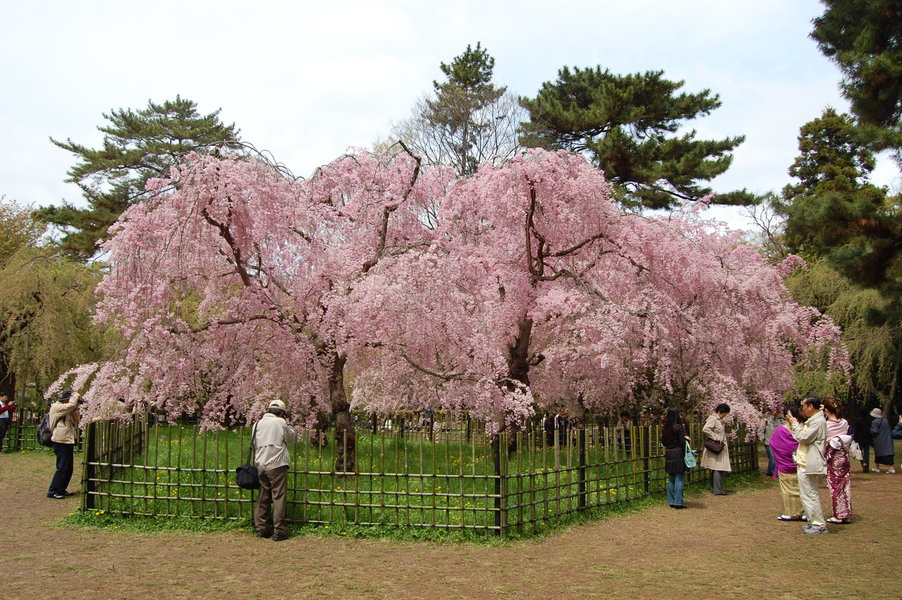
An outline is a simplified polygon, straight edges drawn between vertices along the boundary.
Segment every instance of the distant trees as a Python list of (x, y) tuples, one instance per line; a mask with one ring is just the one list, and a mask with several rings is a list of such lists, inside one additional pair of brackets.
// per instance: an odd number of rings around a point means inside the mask
[(148, 196), (144, 186), (151, 177), (168, 177), (168, 169), (188, 153), (194, 151), (206, 152), (236, 145), (239, 140), (239, 133), (234, 124), (226, 125), (219, 120), (219, 110), (200, 116), (195, 102), (177, 96), (175, 100), (158, 103), (150, 101), (145, 109), (115, 109), (102, 117), (109, 123), (98, 128), (104, 135), (103, 145), (95, 150), (68, 139), (64, 142), (50, 138), (55, 145), (72, 153), (78, 162), (69, 170), (67, 181), (79, 185), (88, 208), (79, 208), (71, 202), (41, 208), (37, 213), (38, 219), (62, 229), (61, 247), (68, 256), (80, 260), (90, 259), (97, 251), (97, 242), (108, 238), (108, 229), (128, 206)]
[[(620, 76), (600, 67), (584, 69), (563, 67), (556, 81), (544, 83), (535, 98), (520, 98), (529, 115), (529, 122), (523, 123), (521, 141), (524, 146), (571, 150), (585, 154), (613, 185), (616, 199), (626, 207), (651, 208), (672, 208), (684, 201), (695, 201), (711, 194), (712, 190), (702, 184), (727, 170), (732, 160), (731, 152), (744, 140), (744, 136), (713, 140), (697, 140), (694, 131), (677, 134), (691, 120), (708, 114), (721, 105), (719, 97), (707, 89), (697, 93), (678, 93), (684, 82), (665, 79), (661, 70)], [(713, 202), (723, 204), (752, 204), (758, 199), (744, 190), (716, 195)]]
[(46, 226), (34, 220), (30, 210), (0, 199), (0, 389), (13, 395), (19, 382), (34, 384), (39, 393), (63, 372), (75, 365), (96, 359), (99, 354), (99, 335), (92, 326), (90, 320), (94, 299), (94, 287), (99, 278), (99, 269), (66, 259), (52, 248), (41, 245), (40, 238)]
[(393, 127), (393, 134), (403, 140), (413, 152), (423, 157), (427, 164), (450, 165), (458, 175), (471, 175), (481, 163), (488, 161), (509, 159), (519, 148), (517, 131), (523, 112), (513, 95), (493, 82), (494, 60), (478, 42), (473, 49), (469, 44), (465, 51), (453, 59), (451, 64), (441, 63), (440, 68), (445, 77), (443, 82), (433, 81), (434, 96), (424, 98), (417, 103), (411, 117)]

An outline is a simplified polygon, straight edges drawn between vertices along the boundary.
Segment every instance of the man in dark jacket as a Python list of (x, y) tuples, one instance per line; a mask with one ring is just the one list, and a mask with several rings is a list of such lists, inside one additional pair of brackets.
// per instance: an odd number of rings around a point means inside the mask
[(853, 427), (853, 435), (854, 439), (859, 445), (862, 455), (861, 464), (862, 468), (862, 472), (868, 473), (870, 463), (869, 458), (872, 440), (870, 429), (873, 418), (864, 409), (860, 409), (862, 413), (854, 420)]

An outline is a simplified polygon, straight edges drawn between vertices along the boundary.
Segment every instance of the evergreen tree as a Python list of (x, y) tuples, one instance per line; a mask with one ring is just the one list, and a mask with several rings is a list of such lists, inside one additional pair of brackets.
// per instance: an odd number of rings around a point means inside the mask
[[(684, 83), (664, 79), (662, 70), (619, 76), (599, 67), (584, 69), (565, 67), (559, 71), (557, 81), (544, 83), (534, 99), (521, 98), (521, 103), (529, 114), (529, 121), (523, 124), (521, 142), (524, 146), (563, 149), (586, 153), (613, 184), (619, 201), (627, 207), (672, 208), (680, 201), (697, 200), (713, 192), (710, 188), (700, 185), (698, 181), (707, 181), (726, 171), (732, 160), (731, 151), (744, 140), (744, 136), (715, 140), (696, 140), (694, 131), (676, 135), (686, 122), (709, 113), (721, 105), (719, 98), (708, 90), (693, 94), (677, 93)], [(721, 204), (750, 204), (756, 201), (755, 196), (745, 190), (715, 196), (714, 202)]]
[(843, 74), (842, 88), (844, 95), (851, 101), (853, 114), (857, 116), (867, 135), (882, 149), (890, 148), (895, 151), (897, 160), (902, 160), (902, 128), (899, 123), (902, 116), (902, 3), (898, 0), (821, 0), (827, 9), (822, 16), (815, 19), (811, 37), (816, 40), (822, 52), (839, 66)]
[[(871, 292), (857, 300), (845, 299), (845, 304), (857, 307), (855, 314), (849, 317), (847, 308), (841, 322), (855, 322), (857, 334), (853, 354), (868, 362), (855, 365), (874, 374), (872, 386), (859, 379), (860, 390), (882, 397), (887, 409), (898, 393), (902, 352), (900, 291), (902, 287), (902, 260), (899, 253), (902, 246), (902, 222), (898, 197), (888, 197), (885, 189), (874, 186), (867, 179), (874, 166), (874, 156), (870, 149), (859, 141), (860, 133), (852, 117), (827, 108), (822, 116), (803, 126), (799, 137), (800, 154), (788, 171), (799, 183), (786, 186), (778, 208), (786, 217), (786, 242), (790, 249), (812, 258), (823, 257), (859, 289)], [(881, 333), (871, 341), (884, 343), (878, 354), (865, 338), (869, 327)], [(881, 390), (878, 383), (889, 381)]]
[(78, 161), (69, 171), (66, 181), (76, 183), (81, 189), (89, 207), (80, 209), (68, 201), (61, 206), (42, 207), (37, 213), (39, 219), (62, 229), (61, 247), (70, 256), (83, 260), (95, 255), (97, 241), (107, 238), (107, 230), (127, 207), (146, 196), (145, 185), (149, 178), (168, 176), (169, 167), (187, 153), (238, 145), (239, 133), (234, 124), (225, 126), (219, 119), (219, 110), (203, 116), (198, 114), (195, 102), (177, 96), (175, 100), (158, 104), (150, 101), (146, 110), (119, 109), (103, 115), (108, 124), (97, 128), (104, 133), (103, 147), (92, 149), (68, 139), (64, 142), (50, 138), (54, 144), (74, 154)]
[(858, 133), (851, 116), (838, 114), (834, 109), (826, 109), (821, 117), (803, 125), (799, 138), (800, 154), (789, 170), (789, 174), (798, 179), (798, 183), (784, 187), (780, 209), (786, 216), (786, 241), (792, 251), (811, 256), (827, 256), (837, 268), (852, 280), (866, 287), (897, 287), (900, 267), (898, 254), (902, 230), (896, 198), (887, 198), (886, 191), (869, 183), (868, 177), (875, 164), (873, 153), (858, 141)]
[(443, 164), (452, 166), (459, 175), (472, 175), (479, 165), (488, 160), (509, 158), (518, 150), (517, 127), (523, 112), (515, 98), (503, 87), (496, 86), (493, 82), (494, 59), (478, 42), (474, 49), (469, 44), (462, 54), (454, 58), (450, 64), (440, 63), (440, 68), (446, 79), (442, 82), (433, 81), (434, 97), (424, 99), (417, 104), (412, 117), (393, 128), (393, 133), (405, 141), (416, 154), (421, 155), (428, 164)]

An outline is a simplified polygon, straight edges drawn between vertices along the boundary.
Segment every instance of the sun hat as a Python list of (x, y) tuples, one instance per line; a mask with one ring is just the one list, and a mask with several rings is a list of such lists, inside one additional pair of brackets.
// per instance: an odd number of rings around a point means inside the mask
[(883, 417), (881, 408), (875, 408), (869, 413), (871, 417), (877, 418), (881, 418)]

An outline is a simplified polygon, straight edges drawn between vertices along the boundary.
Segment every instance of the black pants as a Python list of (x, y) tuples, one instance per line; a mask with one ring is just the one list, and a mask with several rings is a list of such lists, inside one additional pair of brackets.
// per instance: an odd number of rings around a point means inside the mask
[(56, 455), (56, 470), (47, 493), (52, 493), (61, 494), (66, 492), (72, 476), (73, 471), (74, 453), (74, 444), (65, 444), (53, 442), (53, 449)]
[(10, 424), (10, 419), (0, 419), (0, 452), (3, 452), (3, 447), (5, 435)]

